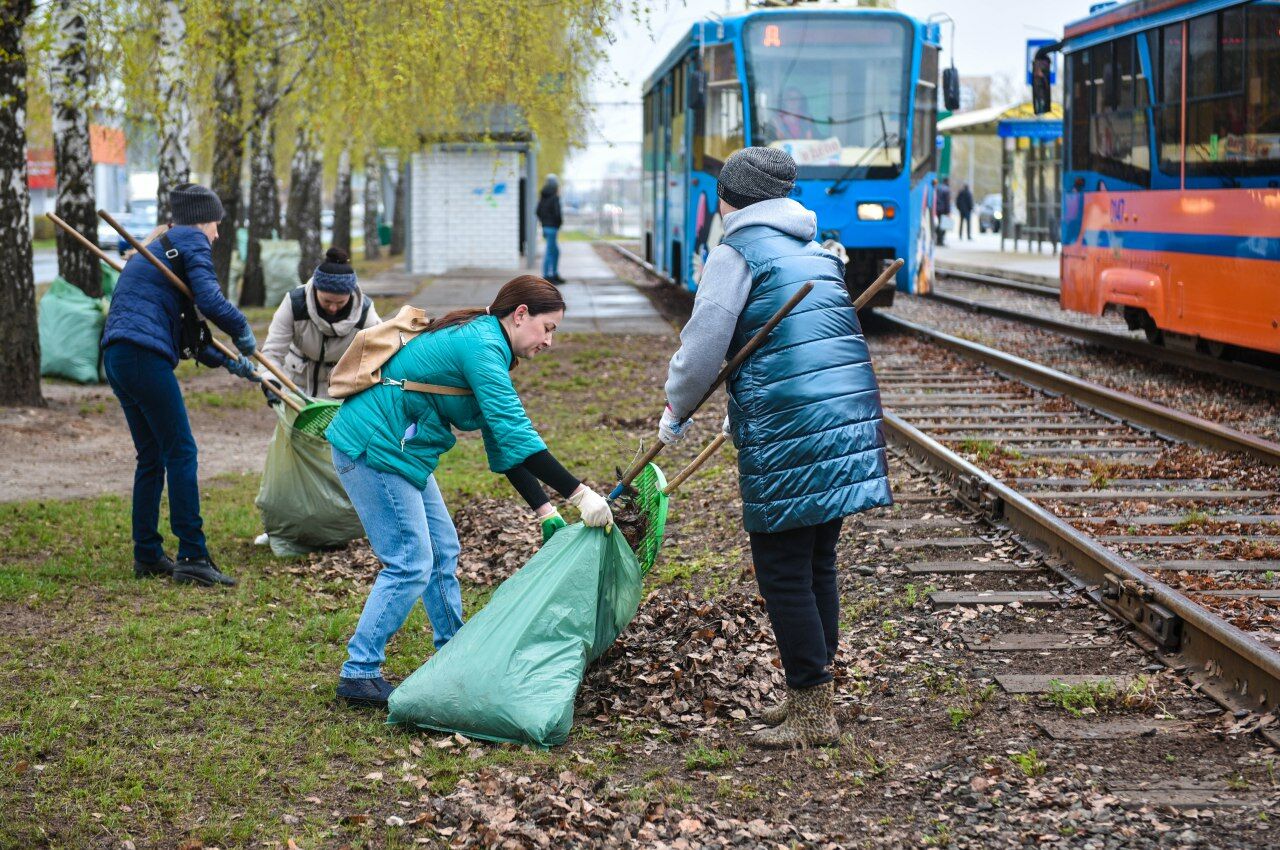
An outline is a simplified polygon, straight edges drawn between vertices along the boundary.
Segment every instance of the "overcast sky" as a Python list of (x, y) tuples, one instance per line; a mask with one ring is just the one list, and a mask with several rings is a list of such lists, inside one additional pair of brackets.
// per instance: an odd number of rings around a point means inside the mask
[[(710, 12), (741, 11), (746, 4), (740, 0), (652, 0), (655, 10), (647, 27), (628, 18), (618, 21), (618, 40), (610, 47), (607, 62), (600, 68), (591, 93), (596, 106), (589, 127), (586, 148), (574, 155), (566, 167), (566, 179), (599, 179), (613, 161), (637, 161), (640, 135), (640, 86), (659, 61), (692, 24)], [(946, 12), (956, 21), (954, 64), (963, 75), (1023, 74), (1026, 39), (1059, 37), (1065, 23), (1087, 16), (1090, 0), (898, 0), (897, 9), (922, 20), (936, 12)], [(950, 32), (943, 27), (943, 64), (949, 64)]]

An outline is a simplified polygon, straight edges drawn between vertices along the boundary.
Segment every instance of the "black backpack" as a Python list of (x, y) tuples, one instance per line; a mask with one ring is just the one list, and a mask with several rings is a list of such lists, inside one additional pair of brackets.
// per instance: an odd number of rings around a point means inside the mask
[[(179, 353), (180, 359), (194, 359), (197, 354), (212, 343), (212, 336), (209, 326), (199, 315), (192, 299), (179, 290), (180, 312), (180, 330)], [(159, 240), (164, 248), (164, 256), (168, 259), (175, 274), (186, 283), (187, 279), (185, 265), (179, 250), (173, 245), (167, 234), (160, 234)]]

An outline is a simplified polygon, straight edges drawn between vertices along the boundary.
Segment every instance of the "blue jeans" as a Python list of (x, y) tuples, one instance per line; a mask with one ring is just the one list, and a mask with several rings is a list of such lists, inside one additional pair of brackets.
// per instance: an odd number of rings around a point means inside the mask
[(201, 518), (197, 470), (197, 448), (192, 435), (183, 397), (172, 366), (167, 359), (149, 350), (123, 341), (110, 344), (103, 353), (104, 368), (109, 383), (122, 407), (137, 452), (132, 507), (132, 535), (135, 561), (155, 562), (164, 556), (163, 539), (158, 530), (160, 502), (167, 474), (169, 493), (171, 530), (179, 538), (178, 558), (200, 558), (208, 556)]
[(375, 678), (380, 676), (387, 642), (403, 624), (417, 601), (421, 599), (433, 629), (435, 648), (443, 646), (462, 625), (462, 602), (456, 571), (460, 548), (457, 534), (433, 475), (421, 490), (400, 475), (376, 470), (334, 448), (332, 452), (334, 466), (346, 491), (361, 520), (373, 550), (382, 564), (348, 647), (348, 658), (340, 671), (343, 678)]
[(558, 276), (559, 250), (557, 240), (559, 228), (551, 227), (543, 227), (542, 231), (546, 241), (546, 246), (543, 263), (543, 278), (549, 278)]

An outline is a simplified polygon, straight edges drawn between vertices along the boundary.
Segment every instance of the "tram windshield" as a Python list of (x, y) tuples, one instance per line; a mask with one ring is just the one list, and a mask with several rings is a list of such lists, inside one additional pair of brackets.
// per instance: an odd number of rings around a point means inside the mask
[(901, 174), (907, 136), (911, 32), (907, 22), (877, 17), (855, 18), (816, 15), (787, 17), (763, 16), (751, 22), (744, 35), (748, 88), (752, 110), (752, 144), (785, 148), (795, 159), (803, 177), (833, 177), (853, 167), (850, 177), (888, 179)]

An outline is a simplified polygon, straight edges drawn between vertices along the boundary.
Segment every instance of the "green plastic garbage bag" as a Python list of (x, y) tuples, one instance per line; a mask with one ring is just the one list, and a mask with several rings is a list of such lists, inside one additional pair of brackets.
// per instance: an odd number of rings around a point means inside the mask
[(299, 266), (301, 259), (301, 246), (297, 240), (261, 240), (261, 262), (263, 267), (266, 307), (278, 307), (288, 292), (299, 285)]
[(109, 302), (107, 298), (93, 298), (60, 277), (56, 277), (40, 300), (38, 314), (38, 331), (40, 346), (40, 375), (45, 376), (56, 376), (82, 383), (95, 383), (99, 381), (100, 341)]
[(321, 437), (298, 432), (291, 427), (296, 414), (284, 404), (274, 406), (278, 421), (269, 445), (260, 488), (255, 503), (260, 511), (273, 553), (277, 555), (296, 555), (342, 545), (365, 535), (362, 525), (333, 467), (330, 444)]
[(576, 524), (559, 531), (527, 564), (499, 587), (488, 604), (467, 622), (447, 644), (395, 690), (389, 699), (389, 721), (495, 741), (525, 743), (546, 747), (563, 743), (570, 732), (576, 695), (587, 665), (603, 653), (636, 614), (642, 589), (640, 565), (622, 534)]

